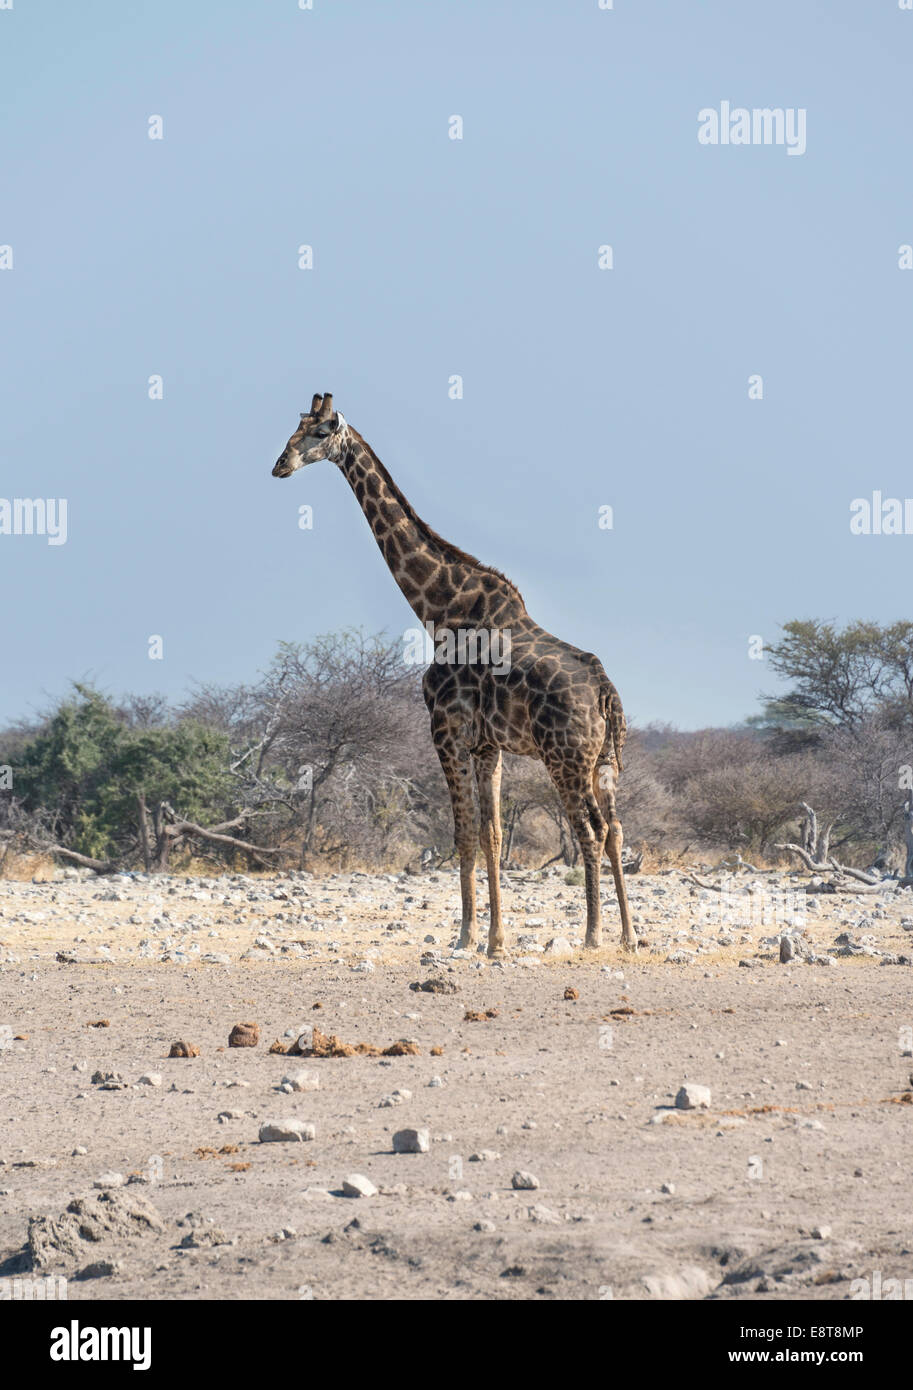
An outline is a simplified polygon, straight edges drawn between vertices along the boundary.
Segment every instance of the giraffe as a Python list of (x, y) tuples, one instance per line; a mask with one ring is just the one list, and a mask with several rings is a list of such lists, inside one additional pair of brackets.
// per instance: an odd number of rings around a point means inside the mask
[[(459, 854), (462, 909), (460, 948), (477, 948), (475, 869), (478, 839), (486, 859), (490, 912), (489, 957), (505, 955), (499, 876), (501, 843), (500, 792), (503, 751), (540, 758), (550, 774), (580, 846), (585, 867), (586, 947), (601, 946), (600, 865), (604, 851), (610, 860), (621, 918), (623, 948), (636, 951), (621, 861), (623, 835), (614, 797), (627, 728), (620, 698), (598, 658), (547, 633), (533, 621), (516, 586), (500, 573), (443, 539), (420, 518), (369, 445), (333, 405), (332, 393), (317, 394), (272, 469), (273, 477), (287, 478), (301, 467), (326, 459), (338, 465), (360, 504), (394, 580), (423, 625), (439, 645), (423, 680), (423, 694), (430, 716), (431, 734), (451, 796), (456, 847)], [(467, 635), (459, 649), (454, 645), (453, 634)], [(476, 821), (473, 778), (478, 792), (479, 814)]]

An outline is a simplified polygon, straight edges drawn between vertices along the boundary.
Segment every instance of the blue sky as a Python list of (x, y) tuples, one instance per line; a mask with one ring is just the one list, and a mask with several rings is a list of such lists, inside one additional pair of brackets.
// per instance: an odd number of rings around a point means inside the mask
[[(329, 390), (433, 528), (515, 579), (533, 616), (551, 632), (599, 654), (637, 724), (661, 718), (687, 728), (740, 720), (776, 682), (747, 645), (792, 617), (892, 620), (907, 615), (912, 536), (850, 535), (851, 500), (910, 494), (911, 272), (898, 269), (898, 246), (913, 242), (909, 133), (913, 126), (913, 17), (893, 0), (619, 1), (607, 12), (593, 0), (312, 0), (185, 1), (19, 0), (0, 14), (0, 245), (13, 247), (13, 269), (0, 271), (0, 498), (67, 498), (68, 541), (0, 534), (0, 719), (26, 715), (86, 676), (110, 690), (184, 692), (192, 682), (251, 679), (281, 641), (357, 625), (398, 635), (414, 622), (344, 481), (328, 462), (277, 483), (269, 470), (314, 391)], [(698, 111), (732, 105), (807, 110), (807, 148), (698, 144)], [(299, 245), (313, 246), (314, 270), (298, 269)], [(615, 269), (599, 270), (598, 247), (612, 245)], [(149, 636), (163, 636), (164, 660), (148, 659)], [(298, 529), (298, 508), (314, 507), (314, 530)], [(763, 376), (764, 400), (748, 399), (751, 374)], [(148, 139), (150, 116), (162, 116), (164, 139)], [(448, 397), (451, 375), (463, 376), (463, 400)], [(162, 375), (163, 399), (148, 399), (151, 375)], [(450, 116), (463, 118), (463, 140), (448, 138)], [(597, 525), (603, 505), (613, 507), (613, 530)]]

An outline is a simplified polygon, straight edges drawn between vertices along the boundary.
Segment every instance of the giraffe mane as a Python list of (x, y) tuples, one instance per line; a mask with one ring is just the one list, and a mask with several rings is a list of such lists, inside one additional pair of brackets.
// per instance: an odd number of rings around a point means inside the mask
[(496, 568), (483, 563), (444, 538), (419, 516), (370, 445), (354, 430), (349, 426), (351, 432), (374, 461), (385, 481), (410, 519), (418, 526), (426, 537), (438, 547), (449, 561), (465, 564), (475, 570), (493, 575), (507, 585), (525, 608), (525, 603), (516, 584)]

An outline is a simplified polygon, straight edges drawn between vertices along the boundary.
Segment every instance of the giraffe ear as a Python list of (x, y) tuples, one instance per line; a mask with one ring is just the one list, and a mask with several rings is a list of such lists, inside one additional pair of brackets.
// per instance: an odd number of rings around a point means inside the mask
[(336, 424), (335, 429), (338, 431), (344, 428), (347, 423), (341, 411), (336, 411)]

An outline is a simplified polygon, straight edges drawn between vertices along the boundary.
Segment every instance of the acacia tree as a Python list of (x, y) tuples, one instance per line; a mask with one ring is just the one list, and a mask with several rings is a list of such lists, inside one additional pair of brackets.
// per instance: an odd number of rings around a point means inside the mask
[(16, 815), (7, 817), (6, 841), (11, 835), (26, 847), (50, 851), (103, 872), (139, 861), (145, 869), (166, 868), (173, 847), (192, 836), (222, 850), (251, 850), (262, 860), (269, 852), (228, 833), (244, 825), (248, 812), (230, 809), (233, 789), (228, 770), (228, 741), (223, 733), (190, 720), (134, 719), (95, 689), (77, 684), (73, 694), (13, 754)]
[(913, 623), (903, 620), (884, 627), (869, 621), (855, 621), (842, 628), (817, 620), (796, 620), (784, 624), (782, 639), (768, 648), (768, 658), (773, 669), (792, 686), (785, 695), (767, 701), (762, 722), (768, 728), (783, 731), (790, 729), (818, 733), (829, 728), (852, 730), (874, 715), (890, 713), (894, 722), (907, 727), (913, 726)]

